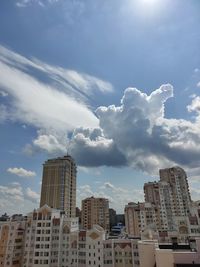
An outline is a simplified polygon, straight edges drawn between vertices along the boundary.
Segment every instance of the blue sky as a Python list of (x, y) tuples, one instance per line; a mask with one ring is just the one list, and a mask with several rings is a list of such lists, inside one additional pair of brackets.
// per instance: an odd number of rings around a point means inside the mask
[(95, 0), (2, 0), (0, 4), (0, 173), (0, 213), (27, 212), (38, 206), (42, 172), (42, 163), (48, 158), (71, 153), (78, 163), (77, 196), (78, 205), (84, 197), (92, 195), (109, 197), (111, 206), (121, 213), (127, 201), (143, 201), (143, 182), (158, 179), (158, 169), (180, 164), (187, 172), (193, 200), (199, 199), (200, 165), (200, 35), (199, 29), (200, 17), (200, 2), (196, 0), (123, 0)]

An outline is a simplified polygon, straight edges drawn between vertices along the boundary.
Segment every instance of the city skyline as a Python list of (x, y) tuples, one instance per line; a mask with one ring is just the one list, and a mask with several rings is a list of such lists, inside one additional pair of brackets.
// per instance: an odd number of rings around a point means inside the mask
[(128, 202), (143, 201), (143, 183), (158, 180), (160, 169), (178, 165), (187, 172), (192, 200), (199, 200), (200, 164), (200, 115), (199, 111), (200, 99), (200, 74), (199, 1), (143, 0), (108, 1), (52, 0), (3, 0), (0, 4), (0, 157), (0, 213), (26, 213), (39, 206), (42, 176), (42, 163), (48, 159), (69, 154), (74, 158), (78, 166), (77, 181), (77, 205), (81, 207), (81, 200), (91, 196), (108, 198), (111, 207), (121, 213)]

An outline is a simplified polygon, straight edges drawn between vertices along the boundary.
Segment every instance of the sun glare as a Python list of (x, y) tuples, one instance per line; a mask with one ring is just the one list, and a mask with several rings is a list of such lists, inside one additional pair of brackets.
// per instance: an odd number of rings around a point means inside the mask
[(163, 5), (163, 2), (166, 2), (166, 0), (161, 0), (163, 1), (157, 0), (134, 0), (136, 1), (130, 0), (133, 4), (134, 3), (136, 4), (134, 5), (138, 10), (141, 15), (150, 17), (155, 16), (158, 11), (160, 10)]
[(145, 4), (152, 5), (156, 3), (158, 1), (156, 0), (141, 0), (141, 2)]

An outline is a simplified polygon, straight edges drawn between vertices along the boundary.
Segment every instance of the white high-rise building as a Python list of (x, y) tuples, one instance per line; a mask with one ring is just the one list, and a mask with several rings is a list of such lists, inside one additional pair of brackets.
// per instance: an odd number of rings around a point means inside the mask
[[(27, 218), (27, 222), (25, 234), (24, 239), (24, 244), (23, 267), (65, 267), (69, 266), (73, 267), (77, 267), (77, 263), (78, 223), (78, 218), (70, 218), (64, 214), (65, 213), (59, 210), (53, 209), (46, 205), (28, 214)], [(74, 249), (76, 253), (73, 253)]]

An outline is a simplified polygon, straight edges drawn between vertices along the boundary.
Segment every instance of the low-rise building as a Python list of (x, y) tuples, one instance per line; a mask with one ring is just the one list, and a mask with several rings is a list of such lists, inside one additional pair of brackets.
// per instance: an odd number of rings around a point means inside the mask
[(115, 239), (109, 239), (104, 241), (104, 267), (136, 267), (140, 266), (139, 260), (138, 247), (138, 239), (132, 239), (119, 238)]
[(196, 239), (188, 243), (183, 244), (183, 243), (179, 244), (176, 242), (169, 244), (164, 244), (160, 243), (156, 240), (143, 240), (138, 242), (138, 248), (140, 264), (140, 267), (171, 267), (196, 266), (200, 266), (200, 239)]
[(7, 217), (7, 220), (3, 221), (0, 221), (0, 267), (21, 267), (22, 262), (23, 250), (24, 235), (26, 219), (24, 216), (20, 215), (14, 215), (10, 218)]
[(69, 266), (73, 267), (77, 266), (77, 254), (78, 232), (78, 218), (71, 218), (67, 216), (64, 212), (56, 209), (53, 209), (46, 205), (28, 214), (27, 219), (24, 241), (23, 267), (34, 267), (39, 266), (43, 267), (47, 266), (54, 267), (65, 267)]

